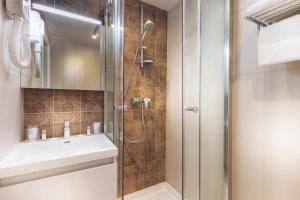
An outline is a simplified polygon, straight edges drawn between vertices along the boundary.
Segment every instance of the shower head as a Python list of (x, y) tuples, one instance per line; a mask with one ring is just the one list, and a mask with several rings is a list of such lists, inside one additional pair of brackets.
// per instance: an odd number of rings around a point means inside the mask
[(138, 47), (141, 47), (143, 41), (144, 41), (146, 34), (154, 29), (155, 25), (151, 20), (147, 20), (145, 23), (143, 29), (144, 27), (144, 31), (140, 42), (140, 46)]
[(152, 31), (154, 29), (155, 25), (151, 20), (147, 20), (144, 25), (144, 31), (147, 32)]

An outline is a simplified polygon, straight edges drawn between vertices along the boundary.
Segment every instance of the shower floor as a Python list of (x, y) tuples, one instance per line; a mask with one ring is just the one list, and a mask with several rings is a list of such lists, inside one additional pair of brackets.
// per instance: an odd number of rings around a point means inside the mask
[(131, 194), (125, 196), (124, 199), (125, 200), (179, 200), (181, 199), (181, 195), (172, 187), (167, 183), (165, 182), (158, 184), (144, 189)]

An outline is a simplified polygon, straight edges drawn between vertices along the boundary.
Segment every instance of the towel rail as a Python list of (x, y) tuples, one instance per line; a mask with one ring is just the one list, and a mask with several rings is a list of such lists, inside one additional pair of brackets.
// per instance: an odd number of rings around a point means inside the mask
[(295, 15), (300, 14), (300, 0), (284, 0), (280, 2), (273, 4), (270, 5), (265, 8), (259, 9), (257, 5), (254, 5), (247, 10), (247, 14), (246, 19), (247, 19), (264, 27), (285, 19)]

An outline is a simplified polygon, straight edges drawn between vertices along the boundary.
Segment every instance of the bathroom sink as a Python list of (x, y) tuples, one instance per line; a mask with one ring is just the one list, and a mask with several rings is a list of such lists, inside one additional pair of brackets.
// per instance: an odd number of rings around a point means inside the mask
[(23, 142), (19, 144), (6, 156), (0, 161), (0, 180), (6, 178), (43, 171), (65, 167), (73, 165), (101, 160), (116, 157), (118, 153), (117, 147), (103, 134), (98, 135), (86, 136), (85, 135), (73, 136), (67, 139), (61, 138), (54, 138), (46, 141), (28, 142)]

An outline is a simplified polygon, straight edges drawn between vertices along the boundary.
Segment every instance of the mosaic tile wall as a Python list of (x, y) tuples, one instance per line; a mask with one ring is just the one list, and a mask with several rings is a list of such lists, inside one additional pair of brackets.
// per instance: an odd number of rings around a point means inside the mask
[[(125, 132), (124, 157), (124, 190), (125, 194), (131, 193), (149, 186), (165, 181), (166, 134), (166, 86), (167, 64), (167, 12), (144, 3), (144, 20), (151, 20), (156, 24), (155, 29), (146, 36), (145, 44), (148, 48), (145, 52), (145, 58), (153, 59), (155, 63), (151, 65), (146, 65), (143, 71), (137, 66), (134, 78), (125, 103), (129, 107), (125, 112), (125, 122), (124, 126)], [(125, 86), (127, 86), (131, 67), (136, 49), (140, 39), (141, 15), (141, 2), (136, 0), (125, 0), (125, 55), (124, 59), (125, 67)], [(150, 108), (145, 111), (146, 131), (146, 135), (142, 135), (143, 130), (141, 118), (141, 110), (139, 105), (133, 106), (130, 102), (131, 97), (147, 97), (151, 97)], [(144, 139), (137, 143), (132, 143), (128, 140), (138, 140), (142, 137)]]
[(104, 119), (104, 93), (100, 91), (89, 91), (69, 90), (35, 89), (23, 89), (23, 107), (24, 111), (23, 124), (22, 138), (26, 140), (26, 130), (29, 125), (39, 125), (40, 133), (43, 129), (47, 131), (47, 137), (63, 137), (64, 121), (70, 121), (71, 135), (85, 134), (86, 132), (87, 126), (91, 126), (95, 122), (99, 121), (103, 123)]

